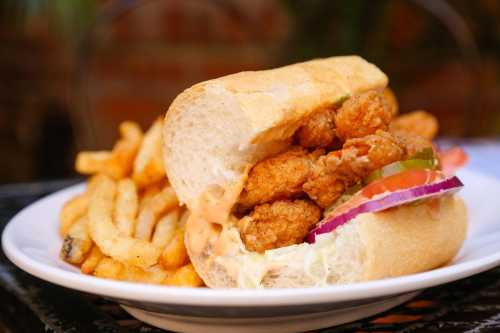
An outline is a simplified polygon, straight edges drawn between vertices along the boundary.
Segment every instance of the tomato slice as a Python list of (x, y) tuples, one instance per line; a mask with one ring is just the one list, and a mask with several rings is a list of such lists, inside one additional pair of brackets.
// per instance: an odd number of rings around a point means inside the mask
[(342, 204), (332, 211), (330, 215), (336, 215), (341, 214), (352, 208), (372, 199), (376, 196), (385, 193), (398, 191), (412, 188), (432, 183), (446, 178), (442, 172), (435, 170), (431, 170), (413, 169), (389, 176), (373, 182), (369, 184), (357, 193), (348, 201)]
[(369, 184), (373, 182), (408, 170), (419, 169), (435, 169), (437, 163), (435, 159), (408, 159), (406, 160), (394, 162), (383, 167), (373, 172), (363, 180), (364, 184)]
[(414, 169), (392, 175), (371, 183), (363, 189), (360, 194), (370, 199), (379, 194), (386, 192), (393, 192), (423, 185), (431, 183), (445, 178), (441, 172), (433, 170), (423, 169)]
[(438, 162), (436, 155), (433, 148), (424, 148), (407, 159), (405, 160), (393, 162), (378, 169), (369, 174), (363, 181), (365, 185), (369, 184), (374, 181), (405, 171), (413, 169), (436, 169)]
[(450, 175), (455, 173), (457, 169), (463, 167), (468, 161), (468, 156), (462, 148), (458, 147), (453, 147), (453, 148), (440, 152), (439, 155), (440, 163), (443, 171), (446, 175)]

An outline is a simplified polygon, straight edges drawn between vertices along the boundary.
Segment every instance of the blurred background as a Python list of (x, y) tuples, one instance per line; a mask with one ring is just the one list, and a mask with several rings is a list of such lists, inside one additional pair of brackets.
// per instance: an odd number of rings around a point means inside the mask
[(398, 97), (401, 110), (427, 109), (440, 119), (442, 137), (484, 137), (500, 135), (500, 0), (455, 1), (433, 0), (272, 0), (107, 0), (1, 0), (0, 8), (0, 184), (69, 177), (74, 176), (73, 163), (76, 152), (81, 149), (109, 148), (117, 135), (117, 124), (124, 119), (136, 120), (145, 127), (167, 110), (169, 104), (178, 93), (196, 82), (239, 71), (269, 68), (311, 58), (356, 53), (375, 63), (390, 76), (390, 85)]

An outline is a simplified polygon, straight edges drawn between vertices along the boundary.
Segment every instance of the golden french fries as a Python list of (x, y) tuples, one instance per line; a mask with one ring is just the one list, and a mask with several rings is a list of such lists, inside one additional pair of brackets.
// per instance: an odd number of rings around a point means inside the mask
[(145, 134), (143, 139), (143, 143), (134, 162), (132, 177), (140, 189), (143, 188), (160, 180), (165, 177), (165, 172), (162, 155), (162, 120), (157, 120)]
[(152, 184), (148, 186), (140, 191), (139, 210), (143, 210), (144, 208), (152, 198), (162, 190), (165, 185), (163, 182), (157, 182), (159, 183)]
[(112, 214), (116, 192), (116, 183), (109, 178), (103, 178), (102, 182), (98, 185), (91, 197), (88, 214), (89, 222), (89, 231), (92, 238), (103, 253), (121, 262), (137, 266), (142, 268), (149, 267), (157, 263), (160, 254), (160, 250), (149, 242), (122, 235), (112, 221)]
[(188, 264), (179, 268), (171, 275), (166, 278), (162, 283), (171, 286), (188, 287), (198, 287), (203, 286), (203, 282), (199, 276), (196, 272), (192, 264)]
[(170, 242), (164, 249), (159, 260), (161, 265), (167, 270), (177, 269), (187, 263), (189, 259), (187, 253), (184, 242), (184, 229), (177, 229), (175, 234), (173, 238)]
[(86, 255), (92, 246), (92, 241), (89, 235), (88, 230), (88, 221), (86, 216), (82, 216), (69, 228), (68, 232), (65, 237), (63, 243), (60, 253), (61, 258), (66, 261), (73, 264), (79, 264), (83, 262)]
[(87, 193), (91, 193), (96, 189), (97, 185), (101, 182), (103, 177), (107, 177), (105, 175), (101, 174), (95, 174), (89, 178), (87, 183), (86, 190)]
[(100, 261), (104, 256), (97, 245), (94, 244), (89, 254), (81, 266), (81, 272), (85, 274), (92, 274), (99, 263)]
[(150, 199), (142, 208), (139, 212), (135, 232), (135, 237), (142, 240), (150, 240), (154, 228), (159, 216), (165, 212), (178, 206), (178, 199), (172, 187), (168, 186)]
[(88, 175), (102, 172), (107, 162), (111, 157), (111, 153), (108, 151), (83, 151), (78, 153), (75, 164), (76, 171), (82, 174)]
[(114, 220), (117, 228), (124, 236), (132, 236), (135, 229), (135, 221), (138, 210), (138, 197), (136, 185), (131, 179), (123, 179), (118, 182), (116, 201), (114, 212)]
[(136, 155), (140, 147), (143, 135), (142, 131), (138, 125), (132, 122), (125, 122), (121, 124), (119, 129), (121, 137), (111, 151), (111, 156), (104, 164), (103, 173), (115, 179), (120, 179), (127, 176), (131, 173)]
[(174, 237), (179, 218), (179, 209), (174, 209), (168, 213), (161, 218), (156, 225), (156, 227), (152, 239), (152, 243), (159, 248), (163, 248), (170, 243), (173, 238)]
[(78, 219), (86, 214), (88, 208), (89, 202), (89, 197), (87, 193), (83, 193), (77, 195), (64, 204), (63, 208), (61, 209), (59, 217), (60, 221), (60, 227), (59, 229), (60, 235), (64, 237), (68, 232), (71, 227)]
[(100, 260), (95, 269), (93, 274), (98, 277), (110, 279), (114, 279), (118, 280), (120, 279), (120, 275), (123, 269), (123, 264), (109, 257), (105, 257)]
[(76, 160), (75, 167), (78, 172), (84, 174), (91, 174), (102, 173), (114, 179), (120, 179), (126, 177), (131, 173), (136, 155), (141, 145), (143, 135), (141, 129), (136, 123), (130, 122), (125, 122), (120, 125), (119, 131), (121, 136), (111, 151), (84, 151), (79, 153)]
[(168, 277), (169, 273), (157, 265), (146, 269), (142, 269), (138, 267), (128, 265), (124, 265), (122, 269), (121, 273), (119, 277), (122, 280), (152, 284), (160, 284)]
[(120, 280), (132, 282), (138, 282), (150, 284), (162, 284), (170, 274), (157, 265), (150, 268), (144, 269), (135, 266), (127, 265), (108, 257), (104, 257), (99, 263), (95, 269), (94, 276), (110, 279)]
[(60, 233), (64, 240), (61, 250), (61, 258), (69, 263), (79, 266), (82, 273), (104, 278), (134, 282), (194, 287), (204, 285), (189, 261), (184, 244), (184, 229), (189, 213), (186, 209), (180, 207), (175, 193), (169, 184), (165, 174), (161, 150), (162, 143), (161, 120), (157, 120), (144, 135), (138, 125), (132, 122), (125, 122), (120, 125), (120, 137), (111, 151), (86, 151), (78, 154), (75, 165), (76, 171), (90, 176), (85, 192), (77, 195), (66, 202), (60, 212)]

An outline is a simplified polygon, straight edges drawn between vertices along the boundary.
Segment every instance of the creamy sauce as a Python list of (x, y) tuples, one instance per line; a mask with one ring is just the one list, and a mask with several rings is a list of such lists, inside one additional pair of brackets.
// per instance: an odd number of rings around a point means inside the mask
[(188, 241), (191, 252), (196, 255), (201, 255), (208, 244), (212, 244), (218, 256), (233, 251), (235, 245), (233, 239), (218, 239), (224, 225), (230, 220), (229, 217), (233, 205), (237, 200), (240, 193), (246, 181), (246, 177), (242, 177), (242, 179), (231, 188), (225, 191), (222, 196), (217, 197), (208, 190), (198, 199), (193, 208), (187, 224), (186, 230), (189, 236)]

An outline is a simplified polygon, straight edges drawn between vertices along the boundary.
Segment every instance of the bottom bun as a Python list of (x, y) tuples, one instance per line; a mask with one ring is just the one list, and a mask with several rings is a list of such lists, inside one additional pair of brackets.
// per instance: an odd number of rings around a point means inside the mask
[(267, 251), (262, 254), (247, 251), (242, 243), (238, 230), (230, 220), (223, 226), (209, 222), (200, 215), (193, 213), (186, 227), (186, 244), (191, 260), (200, 276), (209, 287), (222, 288), (279, 288), (317, 286), (364, 281), (410, 274), (424, 271), (438, 267), (448, 262), (455, 256), (466, 236), (467, 214), (463, 201), (458, 196), (445, 196), (438, 199), (393, 208), (383, 212), (363, 214), (330, 233), (318, 236), (315, 244), (304, 243)]

